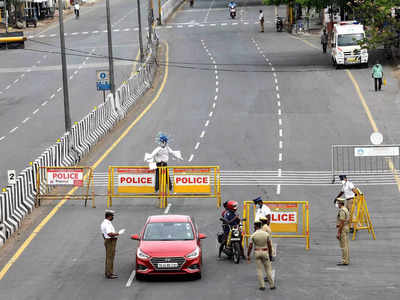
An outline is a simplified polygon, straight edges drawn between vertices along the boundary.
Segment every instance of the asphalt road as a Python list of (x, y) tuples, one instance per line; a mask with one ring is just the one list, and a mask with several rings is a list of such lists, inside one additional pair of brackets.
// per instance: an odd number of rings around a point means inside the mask
[[(183, 151), (185, 165), (219, 164), (222, 170), (271, 170), (324, 171), (330, 168), (331, 144), (368, 144), (372, 127), (346, 70), (336, 70), (331, 67), (329, 59), (319, 48), (318, 37), (296, 36), (275, 32), (273, 26), (274, 8), (264, 7), (267, 31), (261, 34), (256, 23), (259, 6), (252, 5), (239, 7), (238, 20), (230, 21), (224, 1), (196, 1), (193, 9), (185, 4), (159, 33), (162, 40), (168, 42), (169, 56), (168, 78), (159, 99), (119, 144), (97, 167), (96, 172), (106, 172), (109, 165), (143, 164), (143, 153), (153, 151), (155, 137), (160, 130), (171, 136), (171, 148)], [(219, 229), (218, 212), (214, 199), (185, 199), (171, 200), (170, 214), (191, 214), (208, 237), (203, 243), (203, 279), (195, 281), (187, 280), (134, 281), (129, 289), (125, 286), (133, 269), (136, 244), (125, 235), (118, 240), (115, 270), (121, 277), (111, 281), (103, 278), (104, 249), (99, 229), (105, 207), (105, 198), (97, 197), (97, 209), (83, 208), (80, 202), (67, 202), (37, 235), (0, 282), (0, 299), (266, 299), (399, 299), (399, 223), (398, 191), (396, 186), (362, 186), (375, 227), (377, 241), (370, 240), (365, 232), (359, 233), (357, 240), (350, 243), (351, 266), (337, 267), (340, 251), (335, 235), (335, 210), (331, 202), (337, 194), (339, 187), (282, 186), (278, 192), (277, 186), (223, 186), (222, 199), (248, 200), (260, 195), (266, 200), (308, 200), (310, 204), (311, 251), (305, 251), (303, 240), (277, 239), (278, 258), (273, 264), (276, 274), (277, 290), (258, 291), (255, 265), (216, 260), (215, 234)], [(384, 66), (389, 85), (380, 93), (373, 93), (369, 70), (353, 68), (349, 69), (357, 81), (379, 129), (388, 143), (397, 143), (398, 129), (396, 122), (399, 110), (397, 83), (389, 67)], [(164, 213), (157, 206), (157, 200), (136, 199), (130, 200), (115, 199), (113, 208), (117, 212), (114, 223), (117, 228), (127, 228), (129, 234), (140, 231), (148, 215)]]

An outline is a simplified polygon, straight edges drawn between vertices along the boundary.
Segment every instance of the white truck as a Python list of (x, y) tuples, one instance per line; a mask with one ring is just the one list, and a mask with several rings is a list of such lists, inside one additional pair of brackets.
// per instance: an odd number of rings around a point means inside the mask
[(358, 42), (364, 39), (365, 33), (363, 25), (355, 21), (344, 21), (334, 25), (332, 34), (331, 43), (331, 53), (332, 65), (338, 67), (346, 65), (360, 64), (368, 67), (368, 53), (367, 49), (362, 49)]

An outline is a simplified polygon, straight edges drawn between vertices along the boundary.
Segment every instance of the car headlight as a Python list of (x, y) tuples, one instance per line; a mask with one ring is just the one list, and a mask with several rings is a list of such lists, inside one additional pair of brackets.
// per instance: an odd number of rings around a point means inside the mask
[(344, 57), (344, 53), (340, 51), (339, 51), (336, 53), (337, 57)]
[(361, 49), (361, 54), (363, 55), (367, 55), (368, 53), (367, 49)]
[(200, 253), (200, 249), (199, 247), (195, 247), (197, 248), (192, 252), (187, 255), (186, 254), (186, 258), (193, 259), (198, 257)]
[(139, 247), (137, 250), (137, 257), (141, 259), (148, 259), (151, 257), (142, 251), (141, 250)]

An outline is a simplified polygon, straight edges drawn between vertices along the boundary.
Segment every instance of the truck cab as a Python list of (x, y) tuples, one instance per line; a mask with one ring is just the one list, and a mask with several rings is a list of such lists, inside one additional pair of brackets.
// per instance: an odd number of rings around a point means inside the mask
[(331, 53), (332, 65), (338, 67), (346, 65), (360, 64), (368, 66), (368, 53), (367, 49), (362, 49), (359, 44), (359, 41), (364, 39), (365, 33), (363, 26), (356, 21), (345, 21), (334, 25), (331, 42)]

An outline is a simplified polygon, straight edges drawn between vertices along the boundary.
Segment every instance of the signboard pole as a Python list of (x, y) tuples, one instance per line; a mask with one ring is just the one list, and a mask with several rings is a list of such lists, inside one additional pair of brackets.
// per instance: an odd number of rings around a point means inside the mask
[(105, 90), (103, 90), (103, 102), (105, 103), (106, 98), (105, 97)]

